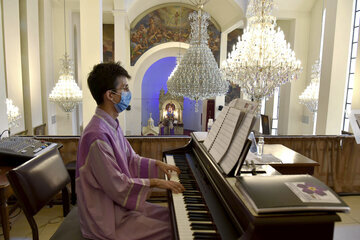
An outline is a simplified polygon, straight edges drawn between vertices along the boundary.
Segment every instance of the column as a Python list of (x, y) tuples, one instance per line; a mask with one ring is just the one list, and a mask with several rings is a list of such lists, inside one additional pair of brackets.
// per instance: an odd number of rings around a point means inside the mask
[(47, 126), (47, 133), (50, 135), (56, 135), (56, 109), (54, 104), (49, 101), (48, 97), (54, 85), (53, 43), (53, 39), (52, 14), (52, 1), (44, 0), (39, 0), (39, 9), (40, 45), (41, 74), (42, 108), (44, 121)]
[[(8, 123), (6, 111), (6, 106), (5, 102), (6, 96), (6, 92), (5, 71), (4, 50), (3, 45), (4, 47), (3, 38), (3, 27), (2, 29), (3, 24), (2, 19), (3, 19), (2, 12), (2, 6), (0, 3), (0, 135), (3, 130), (9, 129), (8, 128)], [(2, 136), (7, 136), (5, 135), (4, 135)]]
[(316, 128), (316, 134), (328, 134), (326, 135), (340, 134), (342, 126), (344, 106), (345, 106), (345, 91), (348, 68), (350, 40), (351, 34), (351, 26), (353, 19), (352, 13), (353, 11), (353, 0), (328, 0), (325, 5), (326, 13), (323, 48), (320, 86), (319, 97), (319, 103)]
[(38, 7), (39, 5), (38, 0), (20, 0), (20, 20), (22, 28), (21, 29), (21, 49), (23, 81), (24, 99), (25, 125), (29, 135), (33, 133), (33, 128), (42, 124), (43, 122), (42, 109), (41, 84), (40, 61), (39, 29), (39, 11)]
[(87, 86), (87, 77), (93, 66), (101, 62), (103, 58), (102, 29), (102, 0), (80, 0), (80, 28), (81, 50), (81, 71), (83, 91), (83, 127), (85, 128), (88, 123), (92, 117), (95, 111), (97, 105), (95, 101), (92, 97), (90, 91)]
[[(114, 9), (113, 13), (114, 17), (114, 38), (115, 44), (114, 42), (115, 48), (115, 61), (119, 61), (126, 70), (129, 71), (130, 62), (129, 55), (129, 48), (130, 50), (129, 41), (129, 22), (126, 10), (125, 9), (125, 0), (114, 0)], [(122, 111), (124, 112), (120, 113), (118, 118), (119, 122), (124, 134), (126, 134), (126, 121), (127, 111)], [(134, 86), (132, 83), (133, 79), (129, 81), (130, 90), (132, 90)], [(134, 112), (134, 109), (130, 110)]]
[[(7, 86), (7, 90), (8, 98), (12, 99), (14, 104), (19, 107), (19, 111), (22, 117), (18, 122), (18, 126), (11, 128), (12, 134), (23, 131), (25, 130), (24, 117), (23, 93), (22, 76), (21, 50), (20, 37), (20, 27), (19, 4), (19, 0), (3, 0), (3, 31), (5, 51), (6, 78)], [(28, 131), (32, 131), (29, 128)]]

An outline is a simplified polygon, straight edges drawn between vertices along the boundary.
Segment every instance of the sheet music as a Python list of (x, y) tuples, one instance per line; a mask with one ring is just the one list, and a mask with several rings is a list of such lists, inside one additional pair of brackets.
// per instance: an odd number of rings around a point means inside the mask
[(211, 128), (211, 129), (204, 142), (204, 145), (208, 151), (210, 151), (209, 150), (213, 144), (214, 141), (223, 123), (228, 112), (230, 108), (227, 106), (225, 106), (222, 110)]
[(229, 147), (233, 137), (236, 129), (237, 129), (237, 126), (241, 111), (235, 108), (230, 108), (215, 140), (212, 147), (210, 149), (210, 153), (218, 164), (219, 160), (220, 161)]
[(220, 165), (226, 174), (228, 174), (235, 165), (237, 162), (240, 156), (245, 143), (250, 131), (253, 124), (254, 114), (249, 113), (247, 114), (246, 114), (242, 123), (238, 130), (235, 134), (234, 138), (228, 150), (223, 158), (220, 163)]
[(198, 141), (204, 141), (206, 138), (208, 134), (208, 132), (193, 132), (194, 135)]
[(238, 98), (236, 99), (235, 99), (229, 103), (229, 107), (232, 107), (241, 110), (241, 111), (250, 113), (254, 114), (256, 111), (258, 104), (255, 102), (248, 101), (243, 99)]

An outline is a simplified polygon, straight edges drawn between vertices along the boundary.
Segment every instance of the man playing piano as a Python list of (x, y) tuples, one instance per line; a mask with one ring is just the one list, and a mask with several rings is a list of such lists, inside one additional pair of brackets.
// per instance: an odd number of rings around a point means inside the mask
[(175, 193), (183, 192), (184, 188), (180, 183), (157, 178), (160, 171), (170, 176), (170, 171), (181, 171), (176, 167), (157, 160), (145, 158), (136, 154), (122, 132), (117, 119), (118, 115), (128, 107), (131, 99), (131, 93), (128, 87), (127, 81), (130, 77), (126, 70), (117, 63), (102, 63), (95, 66), (88, 76), (88, 84), (91, 93), (98, 105), (95, 114), (85, 129), (79, 143), (76, 174), (76, 188), (81, 229), (83, 236), (90, 239), (115, 239), (120, 240), (132, 239), (171, 239), (171, 229), (168, 209), (145, 201), (153, 187), (171, 190)]

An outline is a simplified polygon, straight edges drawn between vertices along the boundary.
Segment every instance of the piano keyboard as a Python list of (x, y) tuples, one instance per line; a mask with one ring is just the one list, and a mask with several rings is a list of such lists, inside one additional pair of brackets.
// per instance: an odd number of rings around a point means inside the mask
[(204, 199), (198, 187), (195, 179), (188, 165), (184, 155), (166, 155), (166, 160), (168, 164), (175, 165), (181, 170), (181, 174), (179, 176), (176, 172), (172, 172), (170, 180), (180, 182), (185, 188), (185, 192), (178, 194), (172, 194), (173, 203), (174, 207), (179, 239), (183, 240), (192, 239), (220, 239), (220, 235), (218, 233), (210, 213), (207, 207)]

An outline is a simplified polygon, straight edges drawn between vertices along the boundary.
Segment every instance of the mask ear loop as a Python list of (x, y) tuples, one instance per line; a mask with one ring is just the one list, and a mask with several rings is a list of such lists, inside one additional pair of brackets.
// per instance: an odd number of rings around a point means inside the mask
[[(120, 102), (121, 100), (121, 94), (118, 93), (112, 90), (110, 90), (111, 93), (116, 95), (120, 96)], [(110, 99), (113, 104), (119, 104), (117, 103), (112, 99)]]

